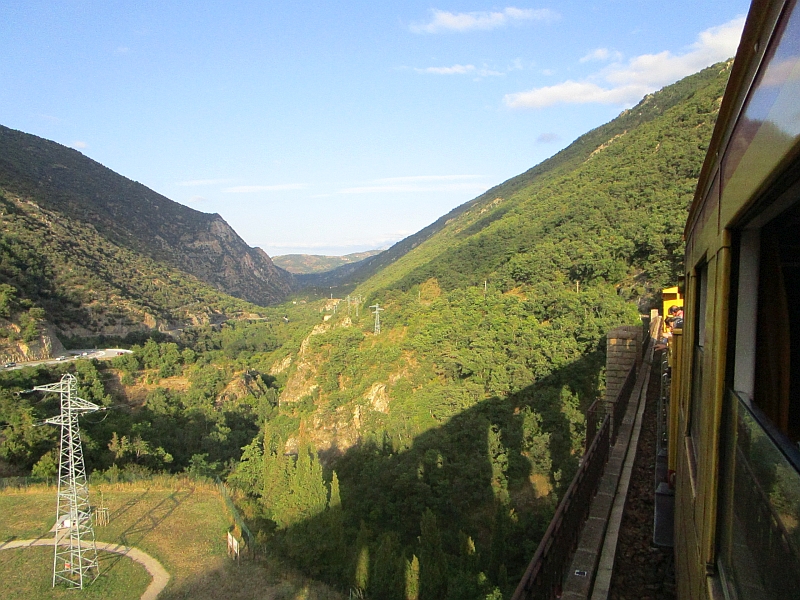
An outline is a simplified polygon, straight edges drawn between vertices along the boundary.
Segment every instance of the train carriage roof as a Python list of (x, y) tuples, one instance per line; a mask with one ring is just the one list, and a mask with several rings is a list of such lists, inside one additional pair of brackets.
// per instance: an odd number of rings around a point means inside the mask
[(728, 143), (741, 114), (781, 14), (788, 5), (792, 4), (792, 0), (753, 0), (734, 61), (705, 160), (701, 169), (695, 195), (690, 208), (684, 235), (688, 239), (699, 216), (709, 190), (712, 185)]

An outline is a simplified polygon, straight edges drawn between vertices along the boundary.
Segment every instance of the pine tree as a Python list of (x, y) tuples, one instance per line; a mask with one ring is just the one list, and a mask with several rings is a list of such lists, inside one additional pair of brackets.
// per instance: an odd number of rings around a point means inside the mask
[(328, 491), (324, 483), (322, 467), (311, 445), (301, 448), (289, 483), (291, 522), (295, 523), (313, 518), (323, 512), (328, 502)]
[(405, 600), (419, 600), (420, 596), (419, 592), (420, 586), (420, 566), (419, 561), (416, 555), (412, 555), (412, 561), (405, 560)]
[(402, 558), (399, 554), (399, 544), (395, 535), (386, 532), (382, 537), (374, 556), (372, 574), (370, 581), (370, 590), (371, 596), (385, 600), (403, 600), (403, 569), (404, 563)]
[(508, 467), (508, 454), (506, 449), (502, 442), (502, 433), (500, 429), (497, 425), (490, 425), (488, 432), (487, 446), (488, 456), (491, 465), (492, 473), (491, 485), (496, 499), (500, 503), (505, 504), (509, 502), (508, 489), (508, 484), (506, 474)]
[(362, 520), (360, 527), (355, 546), (356, 556), (353, 580), (356, 588), (366, 593), (369, 585), (370, 555), (369, 543), (370, 533)]
[(339, 483), (338, 477), (336, 472), (334, 469), (332, 476), (330, 495), (330, 498), (328, 504), (328, 508), (331, 510), (341, 510), (341, 503)]
[(419, 590), (421, 600), (439, 600), (445, 596), (447, 591), (447, 565), (436, 517), (430, 509), (426, 509), (421, 518)]

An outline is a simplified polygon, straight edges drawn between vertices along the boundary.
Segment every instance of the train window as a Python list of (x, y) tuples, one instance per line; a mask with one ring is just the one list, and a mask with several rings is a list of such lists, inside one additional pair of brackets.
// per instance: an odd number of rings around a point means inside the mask
[(723, 406), (723, 431), (721, 453), (718, 566), (724, 586), (730, 597), (739, 599), (800, 598), (800, 452), (797, 447), (800, 436), (800, 235), (800, 193), (792, 193), (752, 220), (739, 236), (738, 285), (734, 306), (735, 340), (732, 388), (726, 395)]
[(708, 272), (707, 263), (696, 267), (694, 302), (694, 329), (691, 401), (689, 425), (689, 432), (692, 452), (690, 457), (693, 462), (692, 467), (696, 474), (696, 463), (699, 444), (701, 440), (701, 421), (703, 382), (703, 371), (705, 348), (706, 316), (708, 288)]
[(778, 430), (796, 443), (800, 440), (800, 241), (797, 234), (800, 229), (800, 202), (762, 229), (761, 236), (759, 269), (757, 323), (753, 401)]

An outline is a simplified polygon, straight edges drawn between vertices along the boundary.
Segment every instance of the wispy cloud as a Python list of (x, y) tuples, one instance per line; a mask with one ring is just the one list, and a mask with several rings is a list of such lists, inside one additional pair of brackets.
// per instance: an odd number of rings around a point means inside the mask
[(194, 180), (189, 180), (177, 182), (175, 185), (185, 187), (207, 186), (212, 185), (217, 185), (231, 182), (231, 179), (198, 179)]
[(481, 193), (490, 187), (475, 180), (483, 178), (479, 175), (416, 175), (376, 179), (369, 181), (364, 184), (350, 187), (339, 190), (339, 194), (401, 193), (461, 192)]
[(579, 61), (580, 63), (591, 62), (604, 62), (610, 60), (622, 60), (622, 54), (617, 51), (611, 51), (606, 48), (598, 48), (583, 56)]
[(71, 143), (71, 147), (77, 149), (84, 149), (88, 147), (88, 145), (85, 141), (81, 141), (77, 140)]
[(475, 72), (475, 65), (463, 65), (457, 64), (450, 67), (437, 67), (415, 68), (415, 71), (422, 73), (427, 73), (444, 75), (461, 74), (470, 74)]
[(558, 134), (551, 132), (547, 132), (539, 135), (536, 139), (536, 143), (552, 143), (560, 140), (560, 136)]
[(194, 195), (184, 201), (191, 204), (207, 202), (209, 200), (208, 199), (202, 196), (196, 195)]
[(505, 104), (512, 108), (542, 108), (558, 104), (572, 103), (576, 104), (593, 103), (628, 105), (636, 102), (645, 95), (715, 63), (732, 57), (736, 52), (744, 23), (744, 17), (739, 17), (729, 22), (702, 32), (685, 53), (678, 55), (665, 51), (655, 54), (645, 54), (630, 59), (626, 65), (618, 64), (612, 65), (583, 81), (566, 81), (559, 84), (506, 95), (504, 99)]
[(427, 175), (405, 176), (400, 177), (384, 178), (373, 180), (369, 183), (393, 184), (397, 183), (424, 182), (435, 182), (480, 179), (484, 176), (478, 175), (468, 174), (466, 175)]
[(130, 51), (130, 47), (120, 46), (114, 50), (114, 54), (120, 55), (124, 54), (128, 54)]
[(473, 75), (482, 77), (487, 76), (503, 76), (504, 73), (486, 68), (477, 68), (471, 64), (465, 65), (457, 64), (450, 67), (438, 67), (416, 68), (414, 70), (419, 73), (443, 75)]
[(296, 183), (291, 184), (259, 185), (235, 186), (221, 190), (225, 193), (250, 193), (263, 192), (284, 191), (305, 189), (308, 184)]
[(559, 18), (559, 14), (549, 9), (521, 9), (513, 7), (508, 7), (500, 11), (490, 12), (486, 11), (459, 13), (453, 13), (432, 8), (432, 17), (428, 22), (411, 24), (410, 30), (415, 33), (437, 33), (450, 31), (463, 32), (478, 30), (488, 30), (506, 26), (510, 24), (528, 21), (536, 21), (551, 22)]

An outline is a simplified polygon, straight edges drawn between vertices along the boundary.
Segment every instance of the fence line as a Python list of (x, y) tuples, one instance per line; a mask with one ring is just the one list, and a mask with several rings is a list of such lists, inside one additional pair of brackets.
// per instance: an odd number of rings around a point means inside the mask
[(20, 489), (35, 486), (43, 486), (47, 487), (57, 485), (57, 478), (25, 477), (6, 477), (4, 478), (0, 478), (0, 490), (4, 490), (10, 488), (16, 488)]
[(566, 566), (577, 544), (583, 524), (588, 516), (592, 499), (600, 483), (609, 454), (610, 449), (611, 417), (606, 415), (588, 451), (584, 456), (583, 461), (559, 505), (553, 518), (511, 600), (549, 600), (559, 596)]
[(240, 528), (247, 547), (251, 554), (255, 552), (256, 548), (255, 540), (251, 532), (241, 516), (230, 495), (227, 485), (220, 480), (219, 477), (216, 477), (216, 485), (228, 509), (236, 524)]

